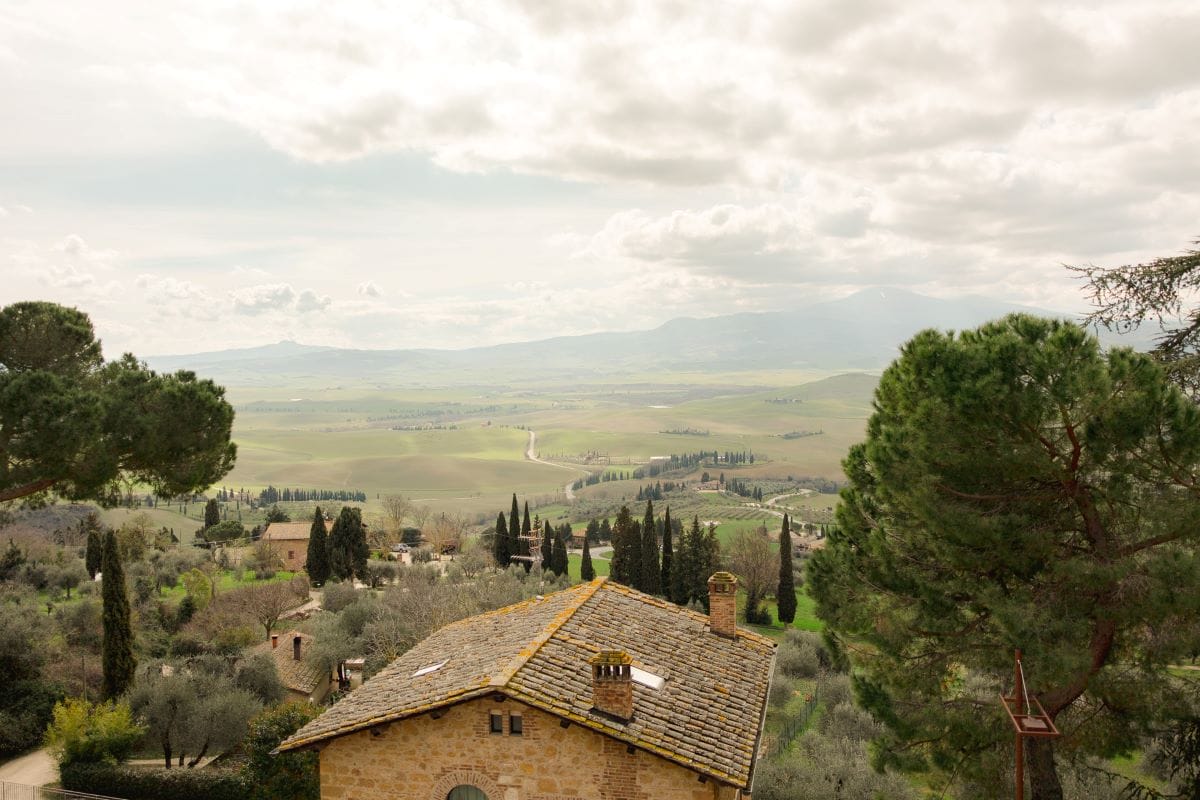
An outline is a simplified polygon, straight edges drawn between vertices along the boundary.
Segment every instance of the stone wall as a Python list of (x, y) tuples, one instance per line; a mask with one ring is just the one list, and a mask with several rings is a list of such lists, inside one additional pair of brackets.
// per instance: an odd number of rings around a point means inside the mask
[(265, 540), (277, 556), (285, 571), (302, 571), (307, 559), (307, 550), (308, 544), (307, 540)]
[[(320, 758), (321, 800), (444, 800), (456, 785), (467, 784), (483, 790), (489, 800), (737, 800), (738, 791), (710, 780), (701, 784), (697, 773), (639, 749), (631, 753), (625, 744), (576, 724), (563, 729), (557, 717), (509, 699), (501, 701), (489, 698), (469, 701), (447, 708), (438, 720), (427, 714), (389, 725), (377, 732), (362, 731), (332, 740), (322, 748)], [(491, 714), (501, 714), (502, 733), (491, 733)], [(511, 716), (519, 715), (523, 732), (520, 736), (511, 734)]]

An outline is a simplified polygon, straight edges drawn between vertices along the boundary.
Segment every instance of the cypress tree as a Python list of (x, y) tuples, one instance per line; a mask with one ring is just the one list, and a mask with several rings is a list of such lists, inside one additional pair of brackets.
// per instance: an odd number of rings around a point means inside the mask
[(600, 542), (607, 542), (611, 543), (612, 539), (612, 531), (611, 526), (607, 518), (606, 518), (601, 521), (598, 535)]
[(133, 684), (136, 662), (133, 650), (133, 634), (131, 626), (130, 605), (115, 535), (110, 529), (105, 536), (101, 561), (103, 607), (102, 614), (103, 631), (102, 652), (103, 683), (102, 692), (106, 699), (116, 698), (122, 694)]
[(660, 569), (659, 550), (656, 521), (651, 500), (647, 500), (646, 510), (642, 525), (639, 559), (640, 590), (649, 594), (659, 594), (661, 590), (660, 581)]
[(691, 531), (681, 531), (679, 551), (673, 558), (672, 571), (670, 585), (670, 599), (678, 605), (687, 606), (691, 599), (691, 572), (693, 571), (695, 542), (698, 532), (698, 517), (693, 524)]
[(347, 580), (357, 576), (360, 580), (365, 577), (367, 556), (369, 552), (366, 542), (359, 509), (343, 506), (329, 534), (327, 548), (330, 576), (342, 580)]
[(780, 570), (777, 594), (777, 608), (779, 621), (789, 625), (794, 621), (796, 609), (796, 603), (789, 516), (785, 513), (779, 538), (780, 558)]
[(312, 583), (319, 586), (324, 584), (330, 576), (330, 567), (326, 529), (324, 516), (319, 505), (315, 510), (308, 543), (305, 569)]
[(205, 528), (213, 526), (220, 522), (220, 512), (218, 503), (216, 499), (210, 499), (206, 502), (204, 514), (204, 524)]
[(103, 547), (101, 534), (99, 530), (92, 529), (88, 531), (85, 558), (85, 565), (90, 577), (94, 580), (97, 573), (101, 570), (102, 554)]
[(512, 502), (509, 520), (508, 550), (510, 557), (520, 555), (520, 511), (515, 493), (513, 493)]
[(705, 613), (709, 613), (709, 596), (707, 582), (709, 577), (720, 568), (720, 544), (715, 532), (715, 526), (711, 525), (704, 530), (701, 537), (697, 561), (698, 567), (696, 574), (696, 597), (703, 606)]
[(668, 506), (665, 511), (663, 524), (662, 547), (662, 558), (659, 588), (659, 593), (669, 598), (673, 598), (672, 587), (673, 552), (672, 533), (672, 523)]
[(585, 537), (581, 562), (581, 579), (585, 582), (595, 579), (595, 571), (593, 566), (590, 552), (589, 541)]
[[(627, 506), (622, 506), (618, 514), (612, 529), (612, 542), (613, 550), (610, 566), (610, 577), (615, 581), (628, 585), (632, 585), (635, 573), (633, 559), (630, 546), (633, 542), (635, 524)], [(635, 544), (633, 550), (638, 549)]]
[(550, 565), (551, 570), (557, 575), (562, 576), (567, 574), (568, 570), (568, 558), (566, 544), (564, 533), (569, 537), (569, 528), (565, 531), (559, 531), (553, 538), (553, 550)]
[(503, 512), (500, 512), (497, 518), (493, 546), (493, 555), (496, 565), (502, 569), (506, 568), (510, 560), (511, 554), (508, 547), (508, 526)]
[(541, 550), (541, 567), (543, 571), (553, 571), (552, 557), (553, 553), (554, 535), (549, 521), (547, 520), (544, 524), (543, 536)]

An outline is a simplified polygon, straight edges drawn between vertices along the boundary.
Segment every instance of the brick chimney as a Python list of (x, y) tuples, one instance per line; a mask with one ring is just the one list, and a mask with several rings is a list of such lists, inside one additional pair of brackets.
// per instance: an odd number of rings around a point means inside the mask
[(272, 634), (270, 638), (271, 644), (271, 649), (276, 649), (278, 645), (278, 641), (279, 637), (278, 634)]
[(293, 637), (293, 656), (294, 660), (298, 661), (302, 660), (301, 652), (302, 642), (301, 636), (297, 635)]
[(603, 650), (588, 660), (592, 667), (593, 683), (593, 706), (594, 710), (623, 721), (631, 720), (633, 713), (633, 693), (632, 686), (631, 657), (623, 651)]
[(730, 638), (736, 638), (736, 605), (737, 577), (730, 572), (720, 571), (713, 574), (708, 580), (710, 629), (713, 633)]

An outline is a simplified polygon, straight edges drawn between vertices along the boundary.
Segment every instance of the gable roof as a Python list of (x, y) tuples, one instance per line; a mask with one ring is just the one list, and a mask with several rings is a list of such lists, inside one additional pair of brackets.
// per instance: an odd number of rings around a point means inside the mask
[(250, 648), (248, 652), (253, 655), (262, 654), (270, 656), (274, 661), (282, 684), (288, 689), (309, 695), (319, 687), (324, 676), (322, 670), (309, 666), (302, 660), (294, 659), (294, 638), (300, 637), (302, 657), (316, 640), (310, 635), (294, 630), (278, 636), (278, 646), (273, 647), (270, 641), (263, 642)]
[[(310, 536), (312, 521), (306, 522), (274, 522), (269, 524), (262, 534), (261, 539), (270, 541), (299, 540), (307, 541)], [(325, 520), (326, 532), (331, 530), (332, 524), (331, 520)]]
[[(291, 750), (479, 696), (497, 692), (618, 739), (709, 776), (748, 789), (766, 703), (775, 644), (766, 637), (740, 629), (735, 640), (711, 633), (708, 617), (600, 577), (586, 584), (453, 623), (437, 631), (280, 745), (280, 750)], [(633, 666), (666, 679), (660, 690), (634, 682), (633, 718), (625, 723), (593, 711), (592, 674), (588, 659), (601, 650), (623, 650), (633, 658)], [(418, 671), (440, 664), (439, 668), (417, 675)]]

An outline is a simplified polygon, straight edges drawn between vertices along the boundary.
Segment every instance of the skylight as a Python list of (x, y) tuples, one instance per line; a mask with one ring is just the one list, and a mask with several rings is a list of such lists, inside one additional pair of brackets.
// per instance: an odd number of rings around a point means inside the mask
[(635, 667), (631, 667), (631, 676), (633, 681), (637, 683), (652, 689), (658, 690), (662, 689), (665, 683), (665, 678)]
[(441, 668), (448, 662), (449, 658), (438, 663), (423, 667), (414, 672), (412, 676), (414, 678), (429, 674)]

